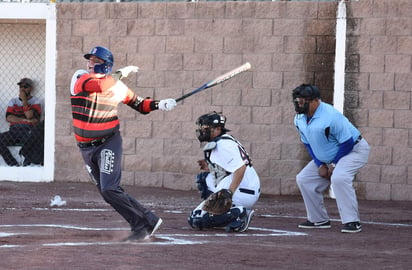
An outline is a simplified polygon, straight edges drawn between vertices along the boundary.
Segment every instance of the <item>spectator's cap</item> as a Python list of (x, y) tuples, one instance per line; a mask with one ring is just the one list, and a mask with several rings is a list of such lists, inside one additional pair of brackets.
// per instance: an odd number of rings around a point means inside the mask
[(21, 85), (30, 85), (28, 86), (33, 87), (33, 81), (31, 79), (27, 78), (23, 78), (16, 84), (20, 86)]

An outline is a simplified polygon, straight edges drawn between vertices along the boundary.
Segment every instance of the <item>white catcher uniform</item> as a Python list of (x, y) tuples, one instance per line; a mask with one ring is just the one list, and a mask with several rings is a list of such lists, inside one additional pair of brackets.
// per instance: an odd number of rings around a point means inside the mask
[[(210, 172), (207, 176), (206, 181), (208, 188), (211, 192), (216, 192), (222, 189), (228, 189), (232, 181), (233, 173), (235, 171), (245, 164), (247, 165), (244, 176), (237, 190), (233, 194), (233, 202), (234, 206), (239, 207), (252, 208), (257, 201), (260, 195), (260, 179), (254, 168), (253, 168), (248, 155), (244, 148), (232, 135), (224, 134), (216, 141), (209, 142), (204, 148), (205, 156)], [(204, 201), (195, 209), (199, 210), (202, 208)]]

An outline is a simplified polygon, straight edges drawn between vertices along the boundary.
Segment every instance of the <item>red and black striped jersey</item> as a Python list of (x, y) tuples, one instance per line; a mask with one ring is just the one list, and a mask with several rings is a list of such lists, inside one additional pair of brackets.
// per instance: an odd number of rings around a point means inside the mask
[[(6, 117), (9, 115), (14, 115), (18, 117), (25, 118), (26, 118), (24, 111), (23, 104), (22, 100), (18, 97), (15, 97), (9, 101), (8, 106), (6, 110)], [(35, 97), (31, 97), (28, 101), (29, 107), (29, 109), (33, 110), (33, 117), (39, 119), (41, 115), (42, 111), (41, 106), (41, 102), (39, 98)], [(20, 122), (12, 122), (11, 121), (10, 126), (17, 124), (23, 124), (32, 125), (32, 123), (24, 121)]]
[(118, 82), (111, 76), (100, 77), (93, 73), (83, 75), (76, 81), (71, 98), (72, 114), (74, 131), (76, 140), (80, 142), (86, 142), (101, 138), (112, 134), (119, 129), (119, 123), (117, 107), (120, 102), (127, 104), (137, 97), (135, 93), (123, 83), (119, 80)]

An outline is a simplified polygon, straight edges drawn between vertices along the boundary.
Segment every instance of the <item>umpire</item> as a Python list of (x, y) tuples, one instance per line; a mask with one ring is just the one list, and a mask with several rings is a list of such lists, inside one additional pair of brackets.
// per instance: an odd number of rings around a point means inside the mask
[(340, 232), (349, 233), (356, 233), (362, 230), (358, 209), (358, 204), (353, 184), (354, 177), (367, 162), (370, 151), (369, 144), (362, 137), (359, 130), (341, 113), (332, 106), (321, 101), (318, 87), (307, 84), (302, 84), (293, 90), (292, 95), (296, 113), (294, 123), (301, 139), (312, 159), (296, 176), (296, 180), (305, 204), (308, 220), (297, 227), (302, 228), (330, 228), (331, 226), (328, 214), (324, 205), (323, 192), (331, 185), (336, 197), (336, 201), (343, 226)]

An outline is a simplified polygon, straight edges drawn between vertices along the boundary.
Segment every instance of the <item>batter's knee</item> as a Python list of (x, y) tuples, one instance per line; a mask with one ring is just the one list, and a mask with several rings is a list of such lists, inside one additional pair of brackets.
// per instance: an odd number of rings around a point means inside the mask
[(116, 197), (117, 191), (110, 189), (106, 189), (108, 190), (101, 190), (100, 192), (102, 196), (105, 201), (106, 202), (110, 204), (114, 201)]

